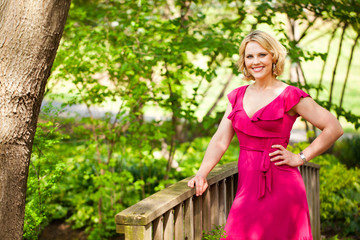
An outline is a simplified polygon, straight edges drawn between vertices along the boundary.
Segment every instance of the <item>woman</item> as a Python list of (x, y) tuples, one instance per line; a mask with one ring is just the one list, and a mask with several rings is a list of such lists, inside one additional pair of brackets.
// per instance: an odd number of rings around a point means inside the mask
[[(343, 133), (342, 127), (336, 118), (328, 111), (320, 106), (306, 93), (298, 88), (285, 84), (276, 78), (283, 73), (286, 50), (279, 42), (267, 33), (259, 31), (254, 31), (247, 36), (241, 44), (239, 52), (239, 68), (246, 80), (255, 80), (252, 84), (238, 88), (228, 94), (229, 103), (223, 118), (216, 132), (210, 142), (199, 170), (193, 179), (188, 182), (188, 186), (196, 189), (196, 196), (201, 195), (208, 186), (206, 178), (209, 173), (219, 161), (236, 133), (240, 144), (240, 151), (238, 165), (239, 174), (237, 191), (225, 227), (226, 239), (244, 239), (305, 240), (312, 239), (308, 208), (304, 183), (297, 167), (309, 161), (329, 148)], [(321, 130), (321, 134), (305, 149), (299, 154), (294, 154), (286, 149), (289, 139), (292, 126), (298, 116), (301, 116)]]

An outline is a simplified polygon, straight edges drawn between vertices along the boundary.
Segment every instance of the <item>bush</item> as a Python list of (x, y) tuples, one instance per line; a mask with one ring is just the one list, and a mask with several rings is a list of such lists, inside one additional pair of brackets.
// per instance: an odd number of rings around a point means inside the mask
[(216, 226), (214, 230), (213, 228), (209, 233), (205, 233), (205, 231), (202, 238), (204, 240), (217, 240), (221, 238), (225, 238), (225, 240), (227, 236), (224, 230), (224, 226)]
[[(321, 225), (322, 233), (327, 235), (344, 236), (360, 236), (360, 230), (360, 170), (357, 168), (348, 169), (335, 155), (325, 154), (314, 158), (311, 162), (321, 165), (320, 172), (320, 192), (321, 214)], [(289, 149), (294, 152), (298, 152), (302, 149), (306, 148), (309, 144), (307, 143), (299, 143), (292, 147), (290, 145)]]
[(349, 236), (351, 235), (356, 236), (360, 235), (360, 173), (359, 169), (347, 169), (345, 165), (340, 162), (334, 155), (322, 155), (313, 160), (313, 162), (321, 165), (320, 174), (320, 191), (321, 213), (322, 232), (338, 233), (344, 236)]
[(356, 167), (360, 168), (360, 135), (355, 135), (353, 136), (348, 138), (344, 138), (342, 141), (338, 141), (336, 144), (334, 148), (334, 153), (339, 159), (339, 160), (349, 168), (353, 168)]

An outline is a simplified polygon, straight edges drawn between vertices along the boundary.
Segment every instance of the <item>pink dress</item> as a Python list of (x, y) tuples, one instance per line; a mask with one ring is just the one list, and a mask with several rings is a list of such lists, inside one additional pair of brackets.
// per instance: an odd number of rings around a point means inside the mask
[(288, 114), (289, 110), (299, 102), (301, 98), (310, 97), (307, 93), (293, 86), (286, 87), (280, 95), (249, 118), (243, 107), (243, 96), (248, 86), (244, 86), (234, 90), (227, 95), (232, 107), (232, 111), (228, 116), (237, 135), (240, 147), (238, 166), (239, 175), (237, 192), (229, 214), (225, 228), (227, 240), (308, 240), (312, 238), (308, 207), (304, 183), (298, 168), (294, 168), (287, 165), (277, 166), (270, 162), (269, 153), (276, 150), (270, 147), (275, 144), (280, 144), (287, 148), (291, 129), (298, 115), (292, 116)]

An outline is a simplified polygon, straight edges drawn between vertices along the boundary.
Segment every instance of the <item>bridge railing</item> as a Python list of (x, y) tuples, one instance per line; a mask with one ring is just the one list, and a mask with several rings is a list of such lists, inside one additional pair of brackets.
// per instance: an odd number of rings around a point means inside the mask
[[(173, 240), (196, 240), (201, 239), (204, 231), (207, 232), (219, 225), (224, 225), (236, 193), (238, 176), (237, 162), (232, 162), (227, 164), (218, 166), (214, 168), (207, 178), (209, 187), (202, 196), (196, 197), (195, 190), (188, 187), (187, 183), (190, 177), (176, 183), (163, 190), (156, 193), (117, 214), (115, 217), (117, 233), (124, 233), (126, 240)], [(309, 207), (312, 230), (314, 239), (320, 239), (320, 212), (319, 189), (319, 165), (308, 163), (300, 168), (306, 188)]]

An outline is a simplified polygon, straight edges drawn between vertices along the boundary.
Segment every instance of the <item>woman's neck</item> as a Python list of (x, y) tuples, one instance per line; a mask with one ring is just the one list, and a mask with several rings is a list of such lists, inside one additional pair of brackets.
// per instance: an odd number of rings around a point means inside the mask
[(254, 88), (261, 90), (262, 89), (266, 89), (275, 87), (279, 85), (280, 85), (281, 81), (272, 76), (271, 77), (264, 79), (255, 79), (255, 82), (252, 84)]

